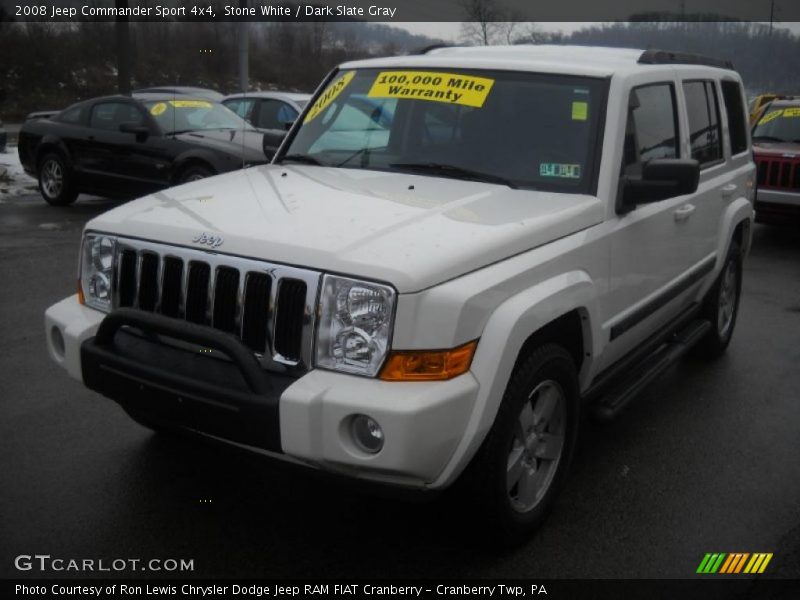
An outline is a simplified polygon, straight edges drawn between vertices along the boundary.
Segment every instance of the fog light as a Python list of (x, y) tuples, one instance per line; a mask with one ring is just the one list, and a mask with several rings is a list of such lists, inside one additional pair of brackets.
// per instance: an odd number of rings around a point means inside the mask
[(373, 419), (365, 415), (357, 415), (352, 419), (351, 432), (354, 440), (357, 446), (362, 450), (371, 454), (376, 454), (382, 449), (384, 442), (384, 437), (383, 432), (379, 424)]
[(51, 329), (51, 340), (53, 348), (56, 354), (59, 358), (63, 358), (65, 353), (65, 345), (63, 336), (58, 327), (54, 326)]

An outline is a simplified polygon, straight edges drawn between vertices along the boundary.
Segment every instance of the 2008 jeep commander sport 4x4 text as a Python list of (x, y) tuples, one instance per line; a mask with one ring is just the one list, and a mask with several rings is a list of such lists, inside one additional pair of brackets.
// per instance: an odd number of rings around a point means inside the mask
[(687, 350), (710, 357), (724, 352), (734, 329), (751, 229), (754, 170), (741, 79), (727, 62), (666, 52), (574, 47), (518, 46), (483, 48), (440, 48), (418, 55), (345, 63), (329, 75), (284, 142), (272, 163), (165, 190), (118, 207), (88, 222), (81, 247), (79, 291), (46, 312), (46, 333), (51, 354), (71, 375), (121, 405), (134, 419), (150, 427), (183, 430), (331, 472), (408, 488), (443, 489), (459, 481), (497, 536), (518, 539), (541, 522), (565, 477), (576, 440), (580, 410), (610, 418), (653, 378)]

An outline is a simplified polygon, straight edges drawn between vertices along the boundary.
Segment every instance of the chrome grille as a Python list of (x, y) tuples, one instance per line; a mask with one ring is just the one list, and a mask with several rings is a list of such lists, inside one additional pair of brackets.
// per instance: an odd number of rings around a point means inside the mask
[(122, 238), (118, 241), (112, 292), (114, 307), (131, 307), (215, 328), (235, 335), (254, 352), (264, 367), (279, 370), (306, 370), (311, 363), (314, 331), (314, 318), (321, 273), (298, 268), (193, 249)]

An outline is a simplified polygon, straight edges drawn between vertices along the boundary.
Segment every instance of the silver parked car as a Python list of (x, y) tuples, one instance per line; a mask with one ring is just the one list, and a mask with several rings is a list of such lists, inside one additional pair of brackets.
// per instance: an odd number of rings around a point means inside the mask
[(311, 94), (274, 91), (259, 91), (229, 95), (222, 100), (223, 104), (251, 123), (256, 128), (264, 134), (264, 151), (270, 157), (276, 151), (291, 125), (302, 111), (311, 98)]

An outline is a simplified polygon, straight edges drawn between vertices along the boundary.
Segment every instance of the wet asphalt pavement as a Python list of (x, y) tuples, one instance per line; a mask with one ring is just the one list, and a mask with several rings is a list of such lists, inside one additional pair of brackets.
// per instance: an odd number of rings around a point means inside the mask
[(477, 548), (470, 537), (472, 515), (455, 510), (448, 496), (420, 504), (379, 497), (310, 474), (195, 441), (154, 434), (131, 421), (114, 403), (84, 389), (47, 358), (43, 331), (43, 310), (75, 290), (77, 252), (83, 223), (115, 203), (83, 198), (65, 210), (47, 206), (35, 195), (0, 202), (0, 577), (39, 575), (15, 571), (14, 556), (43, 553), (66, 558), (194, 558), (194, 577), (404, 577), (451, 578), (692, 577), (705, 552), (774, 552), (767, 576), (800, 578), (800, 231), (755, 227), (753, 252), (746, 263), (743, 298), (734, 339), (725, 358), (707, 365), (685, 360), (672, 368), (610, 425), (587, 424), (570, 479), (545, 527), (523, 547), (503, 553)]

